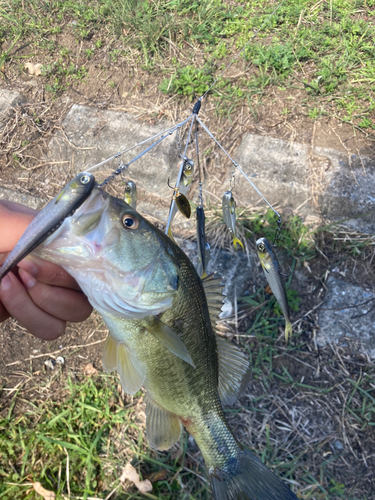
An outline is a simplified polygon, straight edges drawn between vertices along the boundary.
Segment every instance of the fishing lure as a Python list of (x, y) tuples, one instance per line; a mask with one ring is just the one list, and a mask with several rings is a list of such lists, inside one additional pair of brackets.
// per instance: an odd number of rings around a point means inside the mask
[(235, 249), (237, 249), (237, 243), (244, 249), (243, 243), (236, 237), (236, 216), (235, 212), (236, 204), (233, 195), (231, 191), (226, 191), (223, 196), (222, 202), (223, 214), (224, 221), (230, 232), (233, 240), (233, 244)]
[(191, 208), (190, 203), (187, 198), (179, 189), (169, 185), (169, 178), (168, 180), (168, 186), (172, 189), (174, 190), (173, 200), (175, 200), (178, 209), (185, 217), (189, 219), (191, 216)]
[(124, 201), (134, 209), (136, 209), (137, 199), (137, 193), (136, 184), (132, 181), (130, 180), (125, 183), (124, 197)]
[(289, 315), (289, 310), (284, 279), (280, 269), (280, 266), (273, 249), (271, 245), (266, 238), (259, 238), (256, 242), (258, 256), (260, 261), (268, 283), (283, 313), (285, 320), (285, 338), (287, 343), (292, 334), (292, 327)]

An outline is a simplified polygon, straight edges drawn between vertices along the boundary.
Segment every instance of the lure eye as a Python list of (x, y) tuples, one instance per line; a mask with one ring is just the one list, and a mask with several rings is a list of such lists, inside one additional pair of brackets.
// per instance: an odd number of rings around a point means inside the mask
[(137, 218), (133, 215), (129, 214), (125, 214), (122, 218), (122, 223), (125, 228), (133, 230), (137, 229), (139, 226), (139, 222)]
[(190, 171), (192, 167), (191, 166), (190, 164), (189, 164), (185, 166), (185, 171)]
[(261, 242), (258, 246), (258, 250), (261, 252), (264, 252), (265, 250), (265, 245), (262, 243)]
[(81, 184), (85, 184), (84, 185), (89, 183), (90, 179), (91, 178), (87, 175), (83, 175), (80, 179)]
[(126, 191), (130, 191), (130, 187), (128, 184), (125, 188)]

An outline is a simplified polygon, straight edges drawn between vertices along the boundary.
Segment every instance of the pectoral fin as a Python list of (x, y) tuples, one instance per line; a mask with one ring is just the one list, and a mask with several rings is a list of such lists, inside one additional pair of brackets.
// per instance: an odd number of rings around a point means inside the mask
[(107, 373), (116, 369), (120, 377), (122, 387), (125, 392), (131, 395), (135, 394), (142, 386), (146, 377), (146, 371), (144, 365), (139, 361), (137, 357), (124, 343), (120, 343), (113, 339), (111, 335), (109, 335), (106, 340), (103, 353), (103, 368)]
[(147, 393), (146, 395), (146, 432), (147, 438), (152, 448), (159, 450), (167, 450), (175, 444), (179, 438), (181, 433), (181, 424), (178, 418), (162, 408), (153, 401)]
[(181, 359), (195, 367), (190, 355), (187, 350), (186, 346), (175, 332), (168, 326), (164, 323), (156, 316), (154, 316), (154, 322), (149, 325), (145, 328), (166, 347), (170, 351)]
[(113, 339), (111, 335), (109, 334), (105, 342), (103, 352), (103, 357), (102, 362), (104, 371), (108, 373), (115, 370), (117, 366), (117, 342)]

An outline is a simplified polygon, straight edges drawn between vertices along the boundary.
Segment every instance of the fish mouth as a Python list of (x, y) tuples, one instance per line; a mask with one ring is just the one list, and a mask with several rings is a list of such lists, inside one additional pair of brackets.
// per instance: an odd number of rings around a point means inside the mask
[(118, 222), (119, 218), (114, 199), (99, 188), (95, 189), (73, 216), (66, 218), (60, 228), (48, 238), (38, 250), (40, 256), (61, 266), (75, 278), (95, 309), (121, 317), (139, 318), (163, 312), (171, 306), (176, 287), (170, 273), (164, 271), (165, 267), (160, 251), (157, 247), (148, 260), (132, 268), (130, 255), (123, 248), (120, 259), (117, 251), (125, 244), (120, 235), (124, 230)]

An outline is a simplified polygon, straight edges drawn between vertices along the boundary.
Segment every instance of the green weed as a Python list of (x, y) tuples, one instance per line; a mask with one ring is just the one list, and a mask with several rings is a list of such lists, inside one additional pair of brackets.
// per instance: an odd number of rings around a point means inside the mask
[(184, 96), (188, 96), (190, 100), (200, 96), (208, 89), (213, 80), (212, 74), (208, 68), (204, 69), (198, 69), (193, 66), (187, 66), (177, 70), (176, 74), (169, 79), (164, 79), (159, 88), (164, 93), (176, 93)]
[[(67, 380), (65, 387), (59, 390), (57, 397), (39, 401), (17, 401), (17, 393), (0, 422), (0, 497), (5, 500), (37, 499), (30, 486), (31, 482), (38, 481), (47, 489), (57, 493), (57, 498), (62, 498), (70, 491), (71, 496), (86, 499), (93, 496), (104, 498), (115, 486), (120, 486), (119, 477), (126, 462), (130, 460), (143, 476), (164, 469), (164, 479), (154, 483), (151, 498), (181, 499), (181, 485), (187, 482), (192, 496), (203, 489), (197, 481), (192, 482), (192, 475), (181, 470), (177, 463), (170, 459), (170, 453), (154, 455), (145, 442), (142, 428), (138, 423), (138, 417), (132, 404), (124, 405), (119, 394), (117, 377), (103, 374), (82, 381)], [(134, 493), (132, 498), (142, 498), (140, 494)], [(204, 491), (208, 489), (204, 485), (201, 499), (205, 498)], [(180, 470), (179, 483), (174, 479)], [(186, 448), (186, 441), (182, 453), (182, 461)], [(17, 410), (20, 404), (24, 405), (22, 411)]]
[[(138, 0), (94, 0), (88, 3), (83, 0), (57, 0), (41, 3), (36, 0), (30, 0), (26, 11), (21, 0), (11, 0), (0, 7), (0, 44), (8, 40), (14, 41), (0, 56), (0, 68), (11, 62), (15, 52), (24, 41), (37, 53), (42, 49), (51, 60), (56, 61), (55, 50), (62, 54), (67, 48), (59, 46), (59, 34), (74, 35), (78, 47), (89, 39), (93, 46), (82, 49), (84, 58), (92, 60), (97, 56), (91, 47), (108, 50), (110, 61), (117, 64), (124, 60), (134, 64), (134, 57), (143, 68), (153, 74), (171, 75), (155, 81), (165, 93), (175, 93), (192, 98), (193, 94), (201, 95), (221, 69), (214, 67), (219, 60), (226, 65), (249, 40), (256, 30), (261, 30), (243, 53), (238, 63), (252, 63), (245, 79), (240, 82), (226, 82), (212, 94), (220, 105), (215, 107), (221, 115), (232, 113), (240, 103), (246, 102), (253, 91), (265, 91), (274, 84), (287, 89), (304, 81), (303, 89), (311, 110), (320, 109), (322, 113), (335, 114), (340, 107), (344, 110), (343, 120), (351, 122), (363, 129), (373, 128), (373, 124), (368, 117), (362, 116), (373, 98), (373, 86), (375, 79), (375, 27), (372, 21), (372, 7), (369, 1), (336, 1), (329, 4), (312, 0), (291, 0), (284, 3), (273, 17), (264, 24), (275, 7), (273, 0), (229, 3), (224, 0), (173, 0), (169, 2)], [(196, 66), (181, 66), (181, 56), (189, 59), (194, 51), (207, 61)], [(60, 92), (71, 84), (62, 75), (59, 82), (48, 82), (53, 92)], [(64, 57), (71, 58), (75, 66), (81, 67), (79, 48), (75, 56), (65, 53)], [(309, 117), (317, 120), (320, 116), (312, 110)], [(54, 80), (53, 75), (47, 74), (47, 78)], [(329, 107), (326, 99), (331, 98)]]

